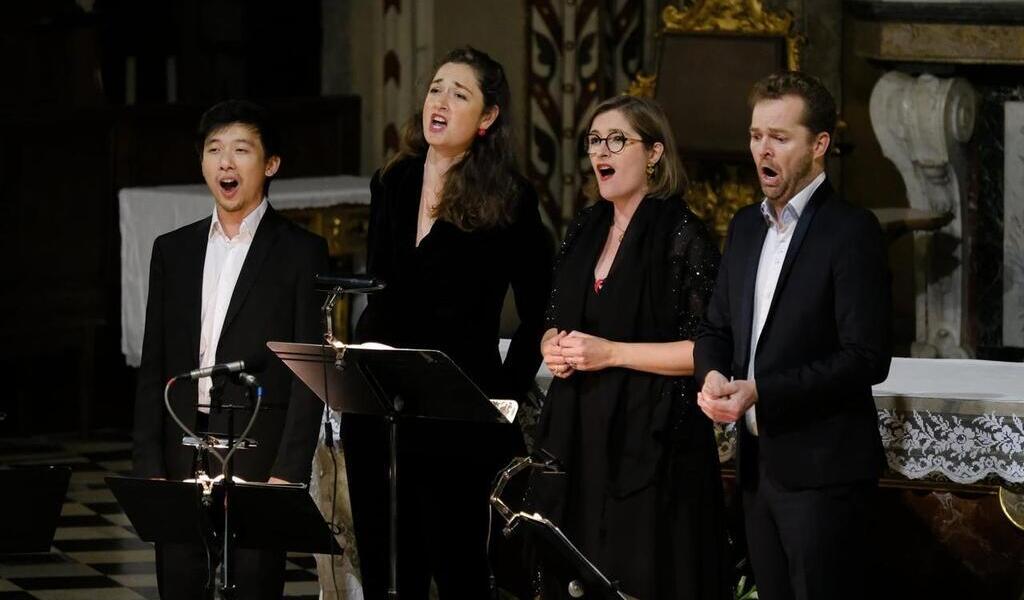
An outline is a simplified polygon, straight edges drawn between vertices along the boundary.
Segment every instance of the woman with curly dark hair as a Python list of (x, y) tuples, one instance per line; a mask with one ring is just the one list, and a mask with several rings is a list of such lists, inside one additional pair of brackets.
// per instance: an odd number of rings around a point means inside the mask
[[(536, 193), (516, 170), (510, 124), (510, 91), (502, 66), (483, 52), (468, 47), (450, 52), (441, 62), (428, 87), (422, 109), (406, 126), (400, 152), (372, 177), (367, 273), (386, 282), (386, 289), (371, 296), (356, 328), (356, 339), (403, 347), (438, 349), (446, 353), (490, 398), (522, 398), (531, 387), (541, 358), (539, 349), (550, 278), (551, 246), (540, 218)], [(432, 575), (442, 598), (488, 598), (487, 534), (489, 485), (494, 473), (476, 479), (468, 474), (481, 470), (471, 462), (486, 454), (480, 447), (463, 448), (459, 456), (422, 455), (444, 424), (436, 423), (420, 437), (414, 426), (402, 430), (408, 451), (400, 448), (399, 589), (402, 598), (424, 598)], [(379, 477), (382, 464), (350, 465), (350, 484), (366, 597), (385, 597), (379, 592), (388, 579), (379, 559), (386, 557), (386, 529), (378, 528), (381, 490), (373, 494), (359, 483), (360, 474)], [(509, 286), (513, 292), (520, 323), (503, 363), (498, 348), (500, 314)], [(343, 435), (364, 437), (376, 433), (349, 424)], [(368, 528), (366, 515), (373, 515), (374, 528)], [(452, 437), (464, 435), (452, 427)]]
[[(540, 220), (536, 193), (516, 169), (510, 122), (510, 91), (501, 65), (482, 52), (469, 48), (453, 50), (444, 58), (428, 88), (422, 109), (406, 124), (400, 152), (373, 176), (367, 272), (387, 282), (387, 290), (369, 297), (369, 303), (356, 328), (356, 338), (409, 347), (437, 348), (446, 352), (485, 391), (497, 398), (520, 394), (530, 387), (541, 357), (529, 341), (540, 338), (549, 279), (550, 250), (547, 234)], [(501, 364), (497, 344), (499, 318), (504, 296), (511, 283), (521, 321), (505, 362)]]

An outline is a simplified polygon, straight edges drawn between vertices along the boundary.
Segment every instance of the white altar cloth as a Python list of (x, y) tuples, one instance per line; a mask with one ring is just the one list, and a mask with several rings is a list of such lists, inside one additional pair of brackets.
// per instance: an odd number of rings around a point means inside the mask
[(874, 388), (880, 430), (889, 468), (910, 479), (945, 478), (956, 483), (967, 484), (989, 481), (1018, 485), (1024, 483), (1024, 363), (950, 359), (917, 359), (895, 358), (888, 379)]

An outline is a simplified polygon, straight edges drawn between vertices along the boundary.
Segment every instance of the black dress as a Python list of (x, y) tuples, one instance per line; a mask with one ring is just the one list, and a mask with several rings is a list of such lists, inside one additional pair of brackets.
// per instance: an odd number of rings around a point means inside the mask
[[(359, 341), (376, 341), (395, 346), (442, 349), (491, 397), (519, 397), (531, 388), (541, 359), (539, 341), (543, 331), (545, 306), (549, 291), (552, 252), (550, 238), (540, 219), (536, 193), (524, 179), (520, 181), (521, 194), (511, 225), (465, 232), (452, 223), (438, 219), (417, 247), (416, 238), (424, 158), (412, 158), (393, 166), (383, 177), (378, 171), (371, 183), (372, 199), (368, 243), (367, 273), (388, 283), (386, 289), (368, 297), (368, 305), (355, 330)], [(503, 365), (498, 348), (500, 316), (506, 292), (511, 284), (521, 323), (514, 336), (506, 359)]]
[[(536, 193), (520, 178), (520, 195), (510, 224), (467, 232), (439, 218), (417, 247), (416, 238), (424, 158), (410, 158), (373, 177), (367, 272), (388, 284), (384, 290), (371, 296), (355, 330), (355, 340), (381, 342), (393, 346), (442, 350), (492, 398), (522, 398), (532, 385), (541, 359), (539, 347), (550, 283), (552, 246), (540, 219)], [(419, 423), (412, 419), (399, 425), (399, 591), (402, 598), (425, 598), (431, 576), (435, 580), (442, 598), (488, 598), (489, 574), (486, 550), (489, 511), (488, 496), (494, 476), (512, 455), (488, 452), (515, 446), (515, 453), (524, 452), (518, 428), (447, 422)], [(356, 535), (366, 598), (383, 598), (387, 582), (387, 507), (385, 434), (382, 422), (345, 416), (342, 435), (346, 451)], [(503, 364), (498, 349), (500, 313), (510, 284), (520, 321)], [(458, 448), (442, 448), (438, 441), (460, 440)], [(509, 575), (499, 571), (499, 581)]]
[[(696, 386), (693, 377), (671, 377), (618, 368), (578, 373), (552, 383), (538, 428), (537, 443), (560, 459), (567, 475), (561, 480), (549, 476), (534, 478), (532, 496), (537, 509), (557, 523), (589, 559), (626, 593), (642, 600), (731, 598), (722, 487), (712, 424), (695, 404)], [(576, 330), (621, 342), (665, 342), (692, 339), (713, 287), (719, 254), (702, 223), (679, 198), (664, 200), (647, 197), (642, 201), (629, 225), (610, 270), (599, 291), (594, 287), (593, 270), (612, 222), (612, 204), (602, 201), (583, 211), (570, 226), (557, 263), (547, 322), (560, 330)], [(547, 569), (546, 599), (564, 596), (566, 588), (556, 566)]]

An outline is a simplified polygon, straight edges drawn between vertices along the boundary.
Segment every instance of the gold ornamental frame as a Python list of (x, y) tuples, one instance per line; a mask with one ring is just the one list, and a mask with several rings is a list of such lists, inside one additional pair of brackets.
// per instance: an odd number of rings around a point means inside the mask
[(800, 70), (800, 51), (804, 41), (804, 37), (793, 32), (794, 16), (788, 11), (774, 13), (763, 8), (760, 0), (697, 0), (692, 6), (684, 10), (671, 5), (662, 10), (663, 31), (675, 33), (729, 33), (747, 35), (774, 36), (786, 38), (787, 66), (789, 70), (796, 71)]
[[(705, 33), (747, 35), (784, 38), (786, 47), (786, 60), (788, 70), (800, 71), (801, 51), (806, 39), (794, 31), (794, 16), (788, 11), (777, 13), (765, 10), (760, 0), (697, 0), (689, 8), (681, 9), (673, 5), (666, 6), (661, 14), (662, 27), (658, 35), (678, 33)], [(626, 94), (653, 98), (657, 81), (657, 74), (646, 74), (640, 71), (630, 84)]]

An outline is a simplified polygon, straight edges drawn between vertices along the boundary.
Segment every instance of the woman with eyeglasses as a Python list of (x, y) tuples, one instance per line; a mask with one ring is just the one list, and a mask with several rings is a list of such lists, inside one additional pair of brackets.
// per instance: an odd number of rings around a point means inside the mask
[[(355, 340), (400, 347), (442, 350), (490, 398), (523, 399), (531, 388), (541, 359), (539, 347), (551, 273), (552, 243), (539, 215), (537, 194), (516, 169), (512, 139), (510, 91), (502, 66), (484, 52), (468, 47), (454, 50), (445, 57), (426, 88), (421, 110), (406, 124), (399, 153), (372, 177), (367, 274), (386, 282), (386, 289), (368, 296), (368, 304), (355, 329)], [(465, 423), (404, 421), (399, 427), (399, 497), (398, 590), (402, 598), (425, 599), (432, 578), (442, 598), (490, 598), (487, 547), (490, 484), (509, 456), (492, 466), (487, 447), (517, 443), (507, 439), (519, 429)], [(384, 429), (345, 418), (343, 440), (372, 450), (376, 460), (347, 451), (354, 516), (366, 598), (384, 598), (388, 581), (387, 538), (387, 497), (381, 479), (387, 471)], [(511, 286), (519, 321), (504, 363), (499, 353), (499, 325), (504, 299)]]
[[(694, 334), (714, 285), (719, 254), (703, 223), (690, 211), (683, 198), (685, 179), (665, 113), (652, 100), (620, 95), (597, 105), (584, 142), (594, 172), (585, 190), (596, 202), (581, 211), (569, 227), (557, 259), (542, 348), (544, 360), (554, 376), (537, 430), (537, 444), (559, 458), (567, 476), (556, 489), (549, 477), (534, 477), (533, 497), (538, 510), (556, 522), (584, 554), (627, 595), (643, 599), (731, 599), (722, 489), (713, 425), (697, 407), (692, 355)], [(546, 599), (566, 596), (566, 582), (556, 565), (545, 565)]]

